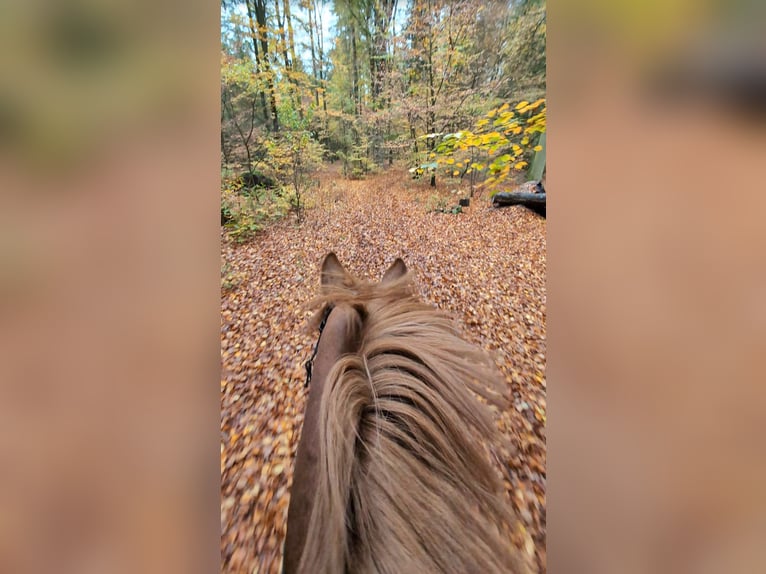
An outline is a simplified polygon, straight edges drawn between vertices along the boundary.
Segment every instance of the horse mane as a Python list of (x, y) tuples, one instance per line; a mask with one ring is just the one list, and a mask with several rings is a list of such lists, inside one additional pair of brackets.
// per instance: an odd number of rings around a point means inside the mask
[(464, 341), (450, 318), (417, 298), (409, 272), (397, 280), (375, 284), (348, 277), (341, 286), (323, 286), (320, 296), (311, 303), (319, 309), (314, 322), (327, 304), (352, 306), (357, 312), (358, 352), (340, 357), (328, 375), (321, 405), (317, 489), (299, 571), (329, 573), (416, 573), (445, 572), (518, 573), (531, 571), (511, 544), (512, 514), (500, 480), (483, 444), (501, 444), (490, 410), (475, 394), (498, 406), (508, 405), (496, 367), (482, 351)]

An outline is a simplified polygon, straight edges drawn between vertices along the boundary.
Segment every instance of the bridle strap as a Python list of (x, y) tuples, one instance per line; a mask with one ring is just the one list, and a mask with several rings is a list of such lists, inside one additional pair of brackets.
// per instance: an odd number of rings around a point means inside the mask
[(311, 357), (305, 362), (306, 376), (306, 381), (304, 387), (308, 387), (311, 380), (313, 369), (313, 362), (317, 354), (319, 345), (323, 331), (326, 325), (329, 316), (333, 309), (333, 305), (328, 305), (325, 309), (319, 327), (319, 335), (315, 344)]

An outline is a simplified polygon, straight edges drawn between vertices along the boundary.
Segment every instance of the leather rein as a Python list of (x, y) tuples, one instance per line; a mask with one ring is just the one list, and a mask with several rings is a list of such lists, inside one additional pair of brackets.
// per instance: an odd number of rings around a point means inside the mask
[(324, 309), (322, 319), (319, 326), (319, 335), (316, 342), (311, 356), (305, 363), (306, 375), (306, 379), (304, 387), (308, 387), (311, 380), (313, 369), (313, 363), (317, 355), (319, 343), (320, 343), (322, 334), (330, 314), (335, 306), (329, 305)]

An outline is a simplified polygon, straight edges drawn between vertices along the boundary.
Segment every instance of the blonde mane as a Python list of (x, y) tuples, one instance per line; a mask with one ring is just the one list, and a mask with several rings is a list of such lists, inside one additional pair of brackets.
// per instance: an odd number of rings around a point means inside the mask
[(400, 278), (377, 284), (360, 281), (348, 275), (340, 285), (324, 285), (320, 296), (312, 302), (318, 310), (315, 323), (326, 305), (347, 305), (353, 308), (359, 340), (358, 352), (340, 357), (328, 375), (320, 409), (319, 461), (316, 493), (300, 567), (300, 572), (422, 574), (437, 572), (517, 573), (530, 571), (510, 542), (512, 515), (497, 472), (484, 445), (499, 445), (500, 439), (489, 408), (475, 394), (496, 405), (507, 405), (502, 383), (493, 364), (483, 352), (462, 340), (453, 322), (446, 315), (417, 299), (409, 273)]

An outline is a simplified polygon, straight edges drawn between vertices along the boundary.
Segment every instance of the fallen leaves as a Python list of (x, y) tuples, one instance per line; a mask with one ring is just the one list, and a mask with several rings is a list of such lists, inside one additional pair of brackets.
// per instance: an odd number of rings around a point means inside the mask
[(427, 213), (425, 203), (434, 190), (423, 183), (413, 183), (405, 170), (391, 170), (367, 180), (351, 182), (326, 172), (311, 201), (317, 206), (308, 212), (300, 226), (287, 220), (272, 225), (250, 243), (240, 245), (223, 238), (222, 250), (221, 349), (221, 541), (222, 571), (277, 573), (280, 569), (294, 459), (306, 400), (303, 364), (312, 348), (316, 334), (307, 332), (305, 303), (313, 297), (318, 284), (318, 266), (324, 253), (333, 250), (356, 275), (377, 279), (394, 258), (401, 255), (414, 274), (422, 297), (453, 315), (467, 339), (488, 350), (507, 380), (512, 407), (497, 416), (498, 428), (511, 439), (513, 453), (503, 456), (507, 493), (520, 519), (513, 541), (522, 552), (533, 554), (543, 572), (545, 565), (545, 355), (545, 220), (521, 208), (491, 209), (476, 199), (462, 215)]

